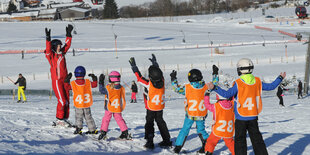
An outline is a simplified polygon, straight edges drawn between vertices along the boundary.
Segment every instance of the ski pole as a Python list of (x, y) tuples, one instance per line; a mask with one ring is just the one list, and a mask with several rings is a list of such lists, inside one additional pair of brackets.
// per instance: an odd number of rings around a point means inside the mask
[(8, 79), (14, 84), (15, 84), (15, 82), (7, 76)]

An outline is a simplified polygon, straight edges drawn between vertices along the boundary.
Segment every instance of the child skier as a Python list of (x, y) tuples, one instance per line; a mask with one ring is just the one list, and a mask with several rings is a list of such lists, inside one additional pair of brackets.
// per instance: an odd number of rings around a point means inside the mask
[(99, 91), (103, 94), (105, 95), (105, 111), (100, 130), (101, 130), (101, 134), (99, 135), (98, 140), (105, 139), (106, 139), (106, 135), (108, 131), (109, 124), (112, 116), (112, 114), (114, 118), (119, 126), (121, 131), (122, 131), (121, 135), (118, 137), (121, 139), (127, 139), (127, 140), (131, 139), (131, 135), (128, 132), (128, 128), (122, 116), (122, 112), (125, 108), (126, 107), (125, 94), (125, 88), (120, 84), (120, 80), (121, 76), (119, 72), (115, 71), (113, 71), (109, 73), (109, 84), (105, 86), (104, 85), (105, 74), (101, 74), (99, 78)]
[(235, 122), (235, 147), (234, 145), (235, 154), (240, 155), (247, 155), (246, 133), (248, 130), (253, 147), (255, 155), (264, 155), (268, 154), (265, 143), (259, 130), (258, 123), (258, 116), (262, 109), (262, 103), (261, 96), (262, 90), (272, 90), (276, 88), (286, 76), (286, 72), (281, 72), (279, 76), (271, 83), (266, 83), (262, 82), (260, 78), (252, 76), (252, 74), (254, 67), (253, 62), (247, 58), (243, 58), (238, 61), (237, 66), (237, 71), (240, 78), (234, 81), (234, 85), (226, 91), (222, 89), (218, 86), (214, 86), (212, 82), (208, 83), (208, 87), (213, 90), (220, 95), (226, 98), (234, 97), (234, 111), (236, 119)]
[(234, 155), (234, 138), (233, 140), (234, 132), (234, 115), (232, 101), (233, 100), (227, 99), (217, 95), (218, 98), (216, 103), (214, 104), (210, 104), (210, 96), (209, 98), (210, 93), (206, 93), (206, 95), (204, 99), (204, 103), (206, 107), (209, 111), (213, 113), (213, 118), (212, 131), (210, 135), (207, 140), (205, 147), (206, 155), (212, 155), (215, 147), (220, 139), (224, 138), (223, 139), (226, 145), (233, 155)]
[(183, 126), (176, 140), (175, 145), (174, 152), (178, 154), (181, 150), (185, 142), (191, 128), (191, 127), (195, 121), (196, 122), (197, 130), (197, 132), (199, 136), (202, 143), (202, 148), (197, 152), (201, 153), (205, 153), (204, 148), (206, 140), (207, 139), (209, 135), (208, 134), (205, 130), (205, 120), (207, 116), (207, 110), (204, 104), (204, 96), (208, 89), (208, 88), (205, 84), (201, 71), (197, 69), (193, 69), (189, 71), (188, 76), (189, 83), (182, 87), (178, 85), (177, 77), (176, 76), (177, 73), (174, 69), (170, 75), (171, 76), (171, 80), (174, 91), (180, 94), (185, 95), (185, 118)]
[(172, 143), (170, 140), (170, 135), (166, 123), (163, 118), (163, 110), (165, 106), (164, 97), (165, 99), (165, 86), (163, 74), (157, 62), (154, 54), (152, 54), (152, 58), (148, 60), (152, 61), (152, 65), (148, 68), (149, 80), (145, 79), (141, 74), (137, 66), (136, 65), (134, 57), (131, 57), (129, 61), (133, 71), (137, 78), (138, 83), (142, 84), (145, 88), (144, 91), (144, 101), (146, 110), (145, 138), (147, 141), (144, 147), (148, 149), (154, 149), (154, 145), (153, 141), (154, 135), (154, 120), (155, 120), (160, 131), (161, 136), (163, 141), (159, 143), (159, 147), (171, 147)]
[(131, 102), (129, 103), (137, 103), (136, 99), (136, 95), (138, 91), (137, 85), (136, 84), (134, 80), (132, 82), (131, 89), (131, 93), (132, 91), (131, 96)]
[(85, 118), (89, 131), (86, 132), (86, 134), (97, 134), (99, 130), (96, 130), (96, 126), (93, 118), (91, 113), (91, 109), (90, 108), (93, 103), (92, 94), (91, 88), (93, 88), (97, 87), (97, 77), (93, 74), (89, 74), (88, 76), (92, 77), (92, 81), (91, 83), (89, 79), (84, 79), (86, 72), (85, 68), (82, 66), (77, 66), (75, 69), (74, 74), (76, 78), (76, 80), (70, 82), (71, 76), (72, 78), (72, 73), (69, 73), (64, 81), (66, 85), (65, 85), (67, 90), (71, 90), (72, 88), (73, 94), (73, 100), (75, 108), (75, 113), (76, 129), (73, 134), (82, 134), (83, 122), (83, 118)]

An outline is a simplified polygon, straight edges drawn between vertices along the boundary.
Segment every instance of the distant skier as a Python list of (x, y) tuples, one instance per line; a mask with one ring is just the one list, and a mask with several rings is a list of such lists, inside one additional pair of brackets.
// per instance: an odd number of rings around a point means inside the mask
[(279, 105), (284, 107), (283, 97), (284, 95), (283, 94), (283, 90), (287, 90), (289, 89), (285, 89), (283, 84), (280, 84), (278, 87), (277, 94), (276, 92), (278, 99), (279, 97)]
[(252, 73), (254, 69), (254, 64), (249, 58), (243, 58), (238, 61), (237, 66), (237, 71), (239, 78), (234, 81), (233, 87), (229, 88), (227, 91), (215, 85), (211, 82), (207, 84), (209, 88), (225, 98), (229, 98), (234, 97), (234, 111), (236, 120), (235, 121), (235, 144), (234, 149), (236, 155), (247, 155), (247, 143), (246, 136), (248, 131), (251, 140), (255, 155), (266, 155), (268, 154), (265, 143), (262, 136), (261, 132), (259, 131), (258, 120), (258, 116), (262, 109), (262, 101), (261, 97), (262, 93), (262, 90), (272, 90), (276, 88), (286, 76), (286, 72), (281, 72), (279, 76), (271, 83), (263, 83), (259, 77), (255, 77)]
[(57, 39), (51, 40), (51, 29), (45, 28), (46, 38), (46, 46), (45, 55), (50, 65), (51, 78), (52, 82), (52, 87), (54, 91), (56, 97), (58, 101), (56, 112), (56, 125), (68, 126), (69, 124), (70, 123), (66, 120), (69, 118), (69, 94), (68, 90), (65, 90), (64, 83), (64, 79), (65, 79), (67, 75), (67, 71), (65, 55), (69, 49), (71, 45), (72, 36), (71, 33), (73, 29), (73, 26), (69, 24), (66, 28), (66, 38), (65, 45), (61, 48), (62, 43), (61, 41)]
[(207, 110), (204, 104), (204, 95), (208, 92), (208, 88), (203, 79), (201, 71), (197, 69), (193, 69), (188, 72), (188, 77), (189, 83), (182, 86), (179, 85), (176, 77), (177, 73), (174, 69), (170, 75), (171, 79), (171, 83), (173, 87), (173, 90), (177, 93), (185, 96), (185, 117), (182, 129), (179, 133), (175, 143), (174, 153), (180, 153), (181, 150), (185, 142), (193, 123), (196, 123), (197, 132), (200, 139), (202, 143), (202, 146), (198, 153), (205, 153), (205, 145), (206, 141), (209, 136), (205, 129), (205, 120), (207, 116)]
[(25, 76), (24, 78), (20, 72), (18, 80), (14, 83), (15, 85), (19, 84), (18, 89), (18, 99), (17, 103), (21, 102), (21, 94), (23, 98), (23, 103), (27, 101), (25, 95), (24, 90), (26, 90), (26, 81)]
[(302, 93), (302, 84), (301, 80), (298, 80), (298, 99), (302, 99), (303, 98)]
[(163, 74), (157, 62), (154, 54), (152, 54), (152, 58), (148, 59), (153, 63), (148, 69), (148, 73), (149, 79), (144, 78), (141, 74), (136, 64), (134, 57), (130, 58), (129, 62), (131, 66), (132, 70), (137, 78), (138, 83), (142, 84), (144, 87), (144, 101), (146, 110), (146, 114), (145, 133), (145, 137), (144, 137), (147, 141), (144, 147), (148, 149), (154, 149), (154, 145), (153, 140), (154, 136), (154, 119), (157, 124), (159, 130), (163, 141), (159, 143), (159, 147), (171, 147), (172, 143), (170, 139), (170, 134), (166, 123), (163, 118), (163, 110), (165, 107), (165, 82)]
[(91, 88), (93, 88), (97, 87), (97, 77), (93, 74), (89, 74), (88, 77), (89, 75), (92, 79), (92, 83), (89, 79), (84, 79), (84, 78), (86, 74), (86, 69), (82, 66), (77, 66), (75, 69), (74, 74), (76, 78), (76, 80), (70, 82), (71, 76), (72, 78), (72, 73), (69, 73), (64, 81), (65, 83), (66, 90), (72, 90), (73, 94), (73, 101), (75, 108), (75, 121), (76, 129), (73, 134), (82, 134), (83, 122), (84, 117), (89, 130), (85, 133), (88, 134), (97, 134), (99, 130), (96, 130), (96, 127), (95, 122), (92, 116), (90, 107), (91, 107), (93, 103), (92, 92)]
[(125, 93), (125, 88), (120, 84), (121, 76), (119, 72), (117, 71), (111, 71), (108, 76), (109, 82), (105, 87), (104, 83), (105, 75), (103, 74), (102, 73), (99, 77), (99, 91), (103, 94), (105, 95), (104, 108), (105, 109), (104, 116), (102, 119), (101, 127), (100, 130), (101, 134), (99, 135), (98, 140), (105, 139), (108, 131), (110, 121), (113, 115), (113, 117), (120, 128), (121, 132), (122, 132), (118, 139), (129, 140), (133, 137), (128, 133), (128, 128), (124, 119), (123, 118), (122, 113), (126, 106)]
[(132, 81), (131, 90), (131, 102), (129, 103), (137, 103), (136, 99), (136, 95), (138, 91), (137, 85), (136, 85), (135, 81)]

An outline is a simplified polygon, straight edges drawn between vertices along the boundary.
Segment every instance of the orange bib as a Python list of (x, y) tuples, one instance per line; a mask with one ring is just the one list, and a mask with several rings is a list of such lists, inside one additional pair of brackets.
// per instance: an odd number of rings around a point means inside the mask
[(90, 107), (93, 103), (91, 87), (91, 83), (89, 79), (85, 79), (85, 83), (82, 85), (78, 85), (75, 81), (71, 81), (71, 85), (73, 93), (73, 98), (74, 106), (77, 108), (86, 108)]
[(261, 99), (262, 87), (262, 83), (260, 79), (261, 78), (255, 77), (255, 84), (250, 85), (243, 82), (241, 79), (237, 79), (236, 82), (238, 88), (237, 101), (237, 110), (240, 115), (244, 117), (249, 117), (258, 116), (258, 115), (262, 110), (262, 103)]
[(149, 86), (148, 97), (147, 103), (148, 109), (152, 110), (153, 111), (160, 111), (164, 109), (165, 105), (164, 99), (165, 97), (165, 89), (164, 85), (163, 87), (159, 89), (154, 87), (152, 83), (153, 82), (149, 82)]
[(219, 137), (226, 138), (232, 138), (234, 134), (234, 111), (233, 106), (229, 109), (227, 109), (221, 106), (221, 104), (217, 102), (217, 103), (214, 104), (215, 110), (215, 123), (212, 130), (213, 134)]
[(198, 88), (200, 89), (195, 88), (189, 84), (186, 84), (185, 87), (185, 98), (186, 96), (185, 105), (185, 109), (187, 112), (189, 116), (196, 117), (203, 117), (207, 115), (207, 110), (204, 104), (204, 94), (208, 88), (205, 84), (203, 88)]
[[(108, 111), (115, 113), (120, 113), (124, 110), (126, 105), (125, 98), (125, 89), (122, 85), (120, 89), (114, 89), (111, 85), (107, 85), (106, 87), (108, 94), (107, 96), (106, 94), (107, 103), (107, 107)], [(108, 95), (108, 99), (107, 97)]]

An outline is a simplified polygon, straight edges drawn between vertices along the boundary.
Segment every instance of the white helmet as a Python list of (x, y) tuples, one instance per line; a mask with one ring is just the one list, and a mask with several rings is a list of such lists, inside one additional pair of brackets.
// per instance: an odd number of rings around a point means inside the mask
[(243, 58), (239, 60), (237, 64), (237, 70), (239, 77), (242, 74), (251, 74), (253, 71), (254, 67), (253, 63), (250, 59), (246, 58)]

